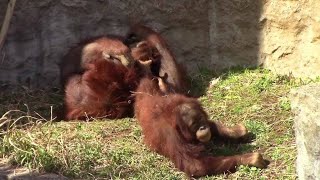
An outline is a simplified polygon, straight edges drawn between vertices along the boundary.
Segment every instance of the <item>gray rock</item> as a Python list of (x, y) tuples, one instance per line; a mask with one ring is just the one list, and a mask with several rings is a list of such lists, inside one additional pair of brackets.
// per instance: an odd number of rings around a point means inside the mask
[(293, 110), (296, 115), (294, 121), (295, 130), (296, 138), (296, 142), (298, 154), (296, 163), (298, 177), (302, 180), (316, 180), (320, 179), (320, 83), (317, 83), (305, 86), (292, 90), (290, 94), (291, 101), (291, 105)]

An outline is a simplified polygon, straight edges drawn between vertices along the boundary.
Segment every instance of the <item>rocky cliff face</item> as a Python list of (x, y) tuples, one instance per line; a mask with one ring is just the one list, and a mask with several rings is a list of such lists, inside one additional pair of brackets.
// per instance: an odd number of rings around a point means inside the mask
[[(8, 84), (25, 85), (29, 87), (42, 87), (58, 85), (58, 69), (57, 64), (65, 52), (79, 40), (92, 36), (104, 34), (111, 34), (124, 35), (130, 23), (141, 22), (151, 26), (164, 36), (179, 61), (184, 63), (190, 72), (197, 72), (199, 67), (203, 66), (218, 71), (222, 69), (237, 65), (261, 65), (281, 74), (287, 74), (291, 73), (296, 76), (313, 78), (320, 75), (320, 10), (320, 2), (316, 0), (219, 0), (210, 1), (206, 0), (191, 1), (187, 0), (174, 1), (158, 0), (145, 1), (141, 0), (133, 1), (121, 0), (117, 1), (95, 0), (43, 0), (41, 1), (17, 1), (16, 7), (5, 46), (0, 52), (0, 84)], [(0, 23), (2, 23), (7, 3), (6, 1), (0, 1)]]

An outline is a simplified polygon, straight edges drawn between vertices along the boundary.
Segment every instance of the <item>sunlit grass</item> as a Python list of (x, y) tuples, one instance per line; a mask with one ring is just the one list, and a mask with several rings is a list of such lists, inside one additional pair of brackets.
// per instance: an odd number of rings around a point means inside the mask
[[(114, 179), (187, 179), (184, 173), (178, 171), (169, 160), (151, 151), (144, 145), (140, 127), (134, 119), (106, 120), (97, 120), (90, 122), (54, 122), (52, 115), (61, 105), (62, 96), (54, 91), (30, 91), (17, 93), (1, 93), (0, 118), (2, 132), (0, 144), (0, 153), (2, 157), (10, 159), (12, 163), (21, 165), (41, 171), (60, 173), (71, 178), (95, 179), (99, 178)], [(193, 88), (192, 92), (199, 95), (203, 94), (199, 98), (208, 114), (211, 120), (221, 121), (228, 125), (243, 123), (254, 134), (255, 138), (251, 143), (238, 145), (234, 144), (212, 145), (212, 154), (230, 154), (257, 151), (261, 152), (271, 162), (267, 169), (260, 169), (252, 167), (240, 166), (236, 173), (206, 177), (202, 179), (296, 179), (294, 162), (296, 155), (293, 127), (293, 116), (290, 110), (290, 102), (287, 97), (288, 93), (291, 88), (310, 83), (311, 80), (295, 79), (291, 77), (275, 75), (265, 69), (231, 69), (217, 78), (208, 70), (202, 69), (199, 74), (190, 80)], [(22, 111), (9, 111), (17, 108)]]

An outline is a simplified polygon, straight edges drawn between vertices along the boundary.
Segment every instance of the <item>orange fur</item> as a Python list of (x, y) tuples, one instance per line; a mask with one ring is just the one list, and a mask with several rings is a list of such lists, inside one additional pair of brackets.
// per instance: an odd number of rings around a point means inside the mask
[(106, 60), (103, 56), (104, 52), (106, 52), (109, 54), (129, 54), (130, 50), (127, 46), (123, 44), (120, 37), (112, 36), (101, 36), (97, 37), (91, 38), (82, 41), (75, 46), (71, 48), (68, 52), (63, 58), (59, 65), (60, 71), (60, 80), (63, 87), (70, 77), (76, 74), (81, 74), (85, 71), (86, 65), (94, 61), (101, 60)]
[(78, 119), (84, 119), (94, 117), (104, 117), (112, 119), (132, 116), (132, 108), (133, 98), (130, 91), (134, 91), (138, 84), (141, 74), (139, 74), (140, 70), (136, 66), (129, 68), (126, 67), (121, 64), (117, 64), (107, 61), (98, 60), (93, 63), (87, 65), (87, 69), (83, 75), (73, 75), (66, 84), (65, 91), (65, 119), (69, 120)]
[[(234, 171), (237, 166), (242, 164), (263, 167), (266, 165), (260, 154), (256, 153), (249, 153), (241, 155), (227, 156), (216, 156), (209, 155), (206, 151), (205, 145), (197, 140), (194, 134), (192, 134), (181, 119), (181, 112), (178, 107), (185, 103), (192, 104), (193, 110), (207, 117), (199, 102), (195, 98), (190, 98), (180, 94), (166, 94), (160, 90), (156, 79), (145, 78), (141, 80), (136, 93), (135, 114), (142, 129), (144, 137), (144, 141), (150, 148), (152, 150), (169, 158), (178, 169), (190, 176), (196, 177)], [(226, 137), (225, 130), (227, 128), (220, 124), (205, 119), (205, 123), (210, 127), (211, 133), (215, 137)]]
[(146, 41), (153, 49), (157, 50), (153, 52), (156, 59), (155, 64), (151, 67), (153, 75), (161, 77), (167, 77), (166, 82), (171, 89), (172, 92), (183, 93), (187, 93), (188, 87), (185, 77), (186, 77), (184, 69), (182, 65), (178, 64), (174, 56), (168, 47), (168, 46), (164, 39), (156, 32), (150, 28), (142, 25), (137, 25), (133, 26), (128, 34), (126, 39), (125, 44), (129, 45), (141, 41)]

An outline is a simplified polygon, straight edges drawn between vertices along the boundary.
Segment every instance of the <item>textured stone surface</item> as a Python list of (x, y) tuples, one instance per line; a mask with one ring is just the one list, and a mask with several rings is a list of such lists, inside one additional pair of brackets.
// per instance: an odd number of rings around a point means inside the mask
[(262, 0), (215, 0), (210, 2), (209, 18), (210, 26), (210, 31), (209, 35), (210, 39), (210, 54), (211, 56), (210, 67), (216, 68), (217, 70), (237, 65), (252, 65), (254, 66), (259, 64), (258, 60), (259, 54), (259, 41), (261, 25), (260, 19), (262, 8)]
[(215, 67), (219, 69), (237, 65), (261, 65), (280, 74), (291, 74), (297, 77), (309, 77), (314, 78), (320, 75), (320, 10), (320, 1), (316, 0), (233, 0), (227, 1), (219, 0), (211, 1), (209, 12), (210, 32), (210, 43), (211, 67)]
[[(28, 87), (51, 86), (58, 84), (58, 68), (57, 64), (68, 48), (81, 39), (102, 34), (112, 34), (123, 35), (127, 32), (129, 23), (142, 22), (154, 28), (159, 32), (167, 39), (172, 50), (177, 56), (178, 61), (186, 62), (187, 67), (197, 67), (196, 64), (202, 64), (209, 59), (209, 53), (207, 49), (209, 43), (208, 34), (208, 13), (207, 0), (191, 1), (187, 0), (173, 1), (160, 1), (156, 0), (146, 1), (141, 0), (133, 1), (121, 0), (117, 1), (95, 0), (43, 0), (39, 1), (17, 1), (14, 14), (8, 34), (7, 40), (3, 49), (0, 53), (0, 83), (22, 84)], [(6, 9), (6, 3), (0, 2), (0, 9)]]
[[(184, 63), (190, 71), (197, 72), (199, 67), (203, 66), (218, 71), (224, 68), (237, 65), (262, 65), (281, 74), (292, 74), (299, 77), (309, 77), (313, 78), (320, 75), (320, 1), (316, 0), (216, 0), (212, 1), (206, 0), (191, 1), (187, 0), (171, 1), (167, 0), (135, 1), (121, 0), (117, 1), (97, 0), (44, 0), (40, 1), (17, 1), (15, 12), (11, 24), (7, 40), (4, 47), (0, 53), (0, 84), (4, 83), (24, 85), (28, 87), (49, 86), (58, 85), (58, 68), (57, 63), (70, 46), (84, 38), (104, 34), (113, 34), (124, 35), (128, 29), (129, 23), (141, 22), (154, 28), (164, 36), (179, 61)], [(2, 22), (8, 1), (0, 1), (0, 24)]]
[(298, 155), (296, 164), (298, 177), (302, 180), (306, 179), (313, 180), (320, 179), (320, 120), (320, 83), (316, 83), (299, 88), (291, 91), (291, 105), (293, 110), (296, 115), (294, 122)]
[(320, 12), (319, 10), (320, 6), (320, 1), (316, 0), (283, 0), (279, 1), (273, 0), (267, 0), (264, 5), (263, 12), (261, 18), (265, 25), (261, 33), (261, 61), (266, 62), (264, 66), (281, 74), (287, 74), (292, 73), (294, 76), (315, 78), (316, 76), (320, 76)]

